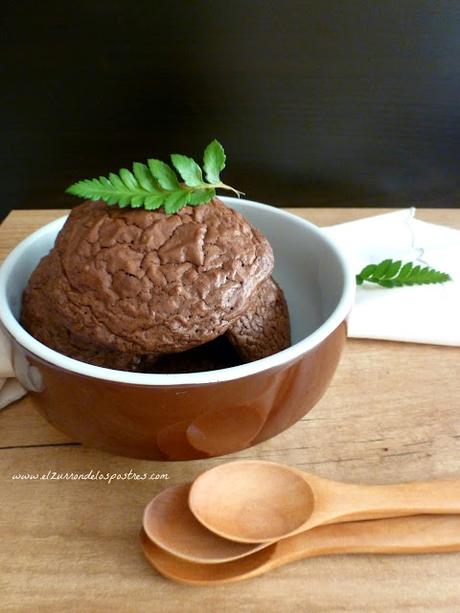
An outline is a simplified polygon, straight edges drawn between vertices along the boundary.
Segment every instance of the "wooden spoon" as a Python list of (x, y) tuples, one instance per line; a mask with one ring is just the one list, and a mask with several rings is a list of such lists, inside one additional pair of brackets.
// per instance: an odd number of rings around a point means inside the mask
[(198, 477), (190, 488), (189, 505), (194, 515), (206, 528), (227, 539), (246, 543), (267, 542), (287, 537), (323, 524), (338, 523), (349, 521), (423, 514), (449, 514), (460, 513), (460, 480), (405, 483), (392, 485), (357, 485), (332, 481), (286, 466), (269, 462), (248, 460), (223, 464), (209, 470)]
[(288, 563), (315, 556), (350, 553), (404, 554), (460, 551), (460, 515), (430, 516), (421, 516), (355, 522), (317, 527), (309, 531), (290, 537), (241, 559), (225, 563), (215, 564), (196, 564), (176, 557), (166, 552), (149, 540), (145, 532), (141, 530), (141, 543), (145, 555), (154, 568), (164, 576), (178, 582), (196, 585), (215, 585), (232, 582), (260, 575)]
[(263, 543), (251, 544), (234, 542), (223, 538), (206, 529), (193, 515), (188, 506), (188, 499), (191, 483), (186, 483), (180, 485), (169, 487), (153, 498), (145, 508), (143, 518), (143, 529), (149, 539), (163, 549), (177, 557), (193, 562), (204, 563), (220, 563), (238, 559), (270, 545)]

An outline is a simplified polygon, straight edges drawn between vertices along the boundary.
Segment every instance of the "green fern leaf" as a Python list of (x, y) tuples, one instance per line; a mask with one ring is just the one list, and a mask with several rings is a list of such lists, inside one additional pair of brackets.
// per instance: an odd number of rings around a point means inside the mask
[(171, 154), (171, 160), (174, 166), (180, 174), (186, 185), (192, 187), (201, 186), (203, 183), (202, 171), (199, 165), (191, 158), (177, 154)]
[(166, 190), (175, 190), (179, 188), (179, 182), (175, 173), (174, 170), (165, 163), (159, 160), (153, 159), (148, 159), (148, 165), (151, 172), (162, 188)]
[(207, 203), (214, 198), (216, 193), (215, 189), (211, 188), (212, 189), (202, 189), (191, 193), (190, 197), (189, 204), (193, 206)]
[(226, 159), (225, 153), (223, 147), (217, 140), (213, 140), (206, 148), (203, 156), (204, 168), (208, 182), (217, 183), (220, 181), (220, 174), (225, 167)]
[(152, 175), (148, 167), (144, 164), (138, 162), (134, 162), (133, 169), (134, 175), (142, 188), (149, 192), (153, 192), (161, 190), (157, 182)]
[(386, 259), (378, 264), (371, 264), (364, 267), (356, 276), (356, 281), (358, 285), (362, 285), (366, 281), (370, 283), (374, 283), (386, 288), (442, 283), (452, 280), (448, 274), (431, 268), (427, 266), (422, 268), (419, 264), (415, 266), (410, 262), (403, 265), (400, 260), (394, 261), (390, 259)]
[(216, 188), (228, 189), (240, 194), (237, 190), (221, 182), (219, 174), (225, 165), (225, 155), (222, 145), (215, 140), (206, 148), (205, 157), (206, 182), (203, 178), (203, 171), (193, 159), (179, 154), (172, 154), (171, 161), (185, 183), (180, 183), (175, 171), (168, 164), (156, 159), (149, 159), (146, 164), (134, 162), (132, 169), (123, 168), (117, 173), (110, 172), (108, 177), (101, 176), (93, 179), (84, 179), (73, 184), (66, 191), (71, 194), (83, 198), (94, 200), (103, 200), (108, 206), (117, 205), (121, 208), (129, 207), (136, 208), (143, 207), (147, 210), (155, 210), (163, 206), (166, 214), (173, 214), (188, 205), (195, 206), (208, 203), (216, 194)]

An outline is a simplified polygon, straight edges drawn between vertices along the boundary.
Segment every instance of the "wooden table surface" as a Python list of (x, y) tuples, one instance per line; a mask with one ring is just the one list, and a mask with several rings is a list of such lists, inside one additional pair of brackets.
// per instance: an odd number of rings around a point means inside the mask
[[(16, 474), (81, 473), (169, 473), (168, 485), (190, 480), (207, 468), (233, 458), (257, 458), (286, 463), (330, 478), (359, 482), (384, 483), (460, 475), (460, 348), (350, 339), (329, 390), (316, 407), (300, 422), (270, 441), (228, 457), (204, 461), (169, 463), (132, 460), (81, 447), (46, 423), (24, 398), (0, 413), (0, 611), (183, 611), (290, 611), (412, 611), (460, 611), (460, 554), (448, 554), (390, 557), (373, 555), (325, 557), (299, 562), (247, 582), (212, 588), (192, 587), (174, 584), (157, 575), (143, 558), (138, 543), (140, 520), (144, 504), (167, 484), (163, 480), (116, 480), (112, 481), (47, 479), (22, 481), (11, 478)], [(4, 257), (19, 240), (45, 223), (63, 214), (59, 211), (12, 212), (0, 229), (0, 257)], [(298, 209), (294, 211), (321, 226), (374, 214), (376, 209)], [(418, 218), (460, 228), (460, 210), (419, 210)]]

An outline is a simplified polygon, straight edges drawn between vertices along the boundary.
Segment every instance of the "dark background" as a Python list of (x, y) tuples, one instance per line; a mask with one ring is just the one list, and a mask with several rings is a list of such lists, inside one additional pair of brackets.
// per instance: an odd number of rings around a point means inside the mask
[(249, 198), (286, 206), (459, 206), (460, 194), (460, 2), (407, 0), (226, 1), (212, 0), (154, 2), (110, 0), (63, 2), (7, 2), (3, 7), (1, 38), (1, 206), (3, 215), (12, 208), (54, 208), (72, 206), (77, 201), (63, 192), (66, 186), (77, 179), (95, 176), (150, 157), (166, 157), (172, 151), (199, 157), (205, 145), (215, 136), (225, 145), (229, 163), (224, 179), (245, 192)]

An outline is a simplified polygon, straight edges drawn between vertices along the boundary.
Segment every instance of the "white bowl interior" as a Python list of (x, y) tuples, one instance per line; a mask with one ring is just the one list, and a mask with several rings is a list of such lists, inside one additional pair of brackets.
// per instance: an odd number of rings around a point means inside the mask
[(26, 239), (28, 243), (24, 250), (23, 257), (16, 259), (11, 269), (11, 272), (6, 282), (6, 294), (9, 305), (15, 317), (19, 319), (21, 308), (22, 298), (22, 294), (33, 271), (42, 257), (49, 253), (54, 244), (56, 236), (64, 224), (67, 218), (63, 217), (53, 222), (45, 227), (43, 232), (39, 234), (35, 233)]
[(290, 217), (280, 219), (276, 209), (256, 208), (248, 208), (243, 201), (232, 199), (231, 206), (242, 213), (250, 222), (264, 233), (272, 246), (275, 258), (275, 269), (273, 275), (285, 293), (289, 309), (291, 324), (292, 342), (296, 343), (312, 333), (328, 319), (336, 307), (342, 295), (344, 287), (344, 275), (337, 257), (314, 226), (293, 224)]

